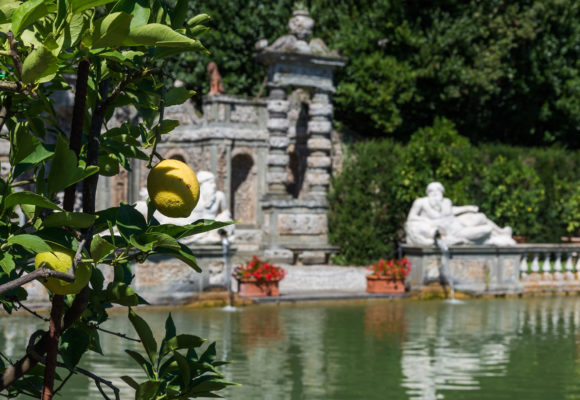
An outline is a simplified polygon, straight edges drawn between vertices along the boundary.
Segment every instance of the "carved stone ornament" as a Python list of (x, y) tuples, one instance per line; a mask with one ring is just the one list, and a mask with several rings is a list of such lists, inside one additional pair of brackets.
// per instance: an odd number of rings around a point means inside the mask
[(293, 13), (294, 17), (289, 20), (289, 26), (291, 34), (300, 40), (306, 40), (313, 34), (314, 20), (309, 16), (309, 12), (306, 10), (295, 10)]

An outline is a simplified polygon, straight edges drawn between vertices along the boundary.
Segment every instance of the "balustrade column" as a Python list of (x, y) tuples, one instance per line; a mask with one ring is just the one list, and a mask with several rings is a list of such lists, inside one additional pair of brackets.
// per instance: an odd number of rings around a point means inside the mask
[(267, 174), (268, 194), (278, 196), (285, 196), (288, 179), (288, 174), (287, 167), (289, 163), (289, 157), (287, 153), (287, 149), (289, 144), (288, 132), (289, 124), (287, 113), (289, 108), (289, 103), (286, 99), (286, 92), (284, 88), (276, 87), (270, 90), (270, 94), (267, 105), (269, 115), (267, 127), (269, 135), (269, 149), (267, 162), (268, 166)]
[(310, 193), (314, 196), (326, 197), (330, 183), (330, 173), (332, 164), (331, 159), (331, 139), (333, 111), (333, 106), (330, 100), (330, 92), (320, 89), (316, 89), (309, 108), (308, 137), (307, 145), (309, 153), (307, 160), (308, 169), (306, 176), (306, 182), (310, 189)]

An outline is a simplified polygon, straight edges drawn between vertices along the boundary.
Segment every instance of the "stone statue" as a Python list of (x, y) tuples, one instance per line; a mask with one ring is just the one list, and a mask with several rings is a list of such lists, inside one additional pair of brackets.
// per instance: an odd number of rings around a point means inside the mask
[(210, 88), (209, 95), (217, 95), (225, 93), (225, 91), (222, 82), (222, 78), (219, 72), (217, 64), (214, 62), (210, 62), (207, 66), (207, 71), (210, 77)]
[[(200, 185), (200, 198), (196, 206), (188, 218), (175, 218), (167, 217), (156, 211), (153, 215), (156, 220), (161, 224), (185, 225), (191, 224), (201, 219), (207, 219), (225, 222), (232, 221), (231, 213), (227, 207), (226, 196), (222, 191), (216, 190), (215, 175), (208, 171), (201, 171), (197, 173), (197, 178)], [(191, 236), (180, 240), (184, 244), (194, 243), (197, 244), (221, 244), (221, 237), (217, 229), (204, 233)], [(147, 215), (147, 209), (146, 200), (148, 195), (146, 187), (140, 190), (141, 200), (136, 203), (136, 209), (145, 216)], [(235, 230), (233, 224), (223, 228), (228, 234), (229, 240), (233, 242)]]
[(512, 231), (510, 227), (501, 228), (483, 214), (478, 212), (478, 207), (470, 205), (455, 207), (449, 198), (444, 198), (444, 186), (438, 182), (432, 182), (427, 187), (427, 196), (415, 200), (409, 212), (405, 226), (405, 230), (408, 244), (424, 246), (430, 246), (435, 244), (435, 239), (448, 246), (462, 244), (509, 246), (516, 244), (512, 237)]

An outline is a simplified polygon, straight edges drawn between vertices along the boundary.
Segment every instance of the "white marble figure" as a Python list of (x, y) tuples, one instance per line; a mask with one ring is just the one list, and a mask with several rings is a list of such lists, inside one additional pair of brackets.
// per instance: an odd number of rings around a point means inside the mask
[[(184, 218), (176, 218), (166, 217), (157, 211), (153, 214), (154, 218), (158, 220), (160, 224), (186, 225), (201, 219), (207, 219), (225, 222), (232, 221), (232, 217), (227, 205), (225, 194), (222, 191), (216, 190), (215, 175), (208, 171), (201, 171), (197, 174), (197, 178), (200, 185), (200, 198), (197, 205), (189, 216)], [(217, 230), (213, 230), (208, 232), (187, 237), (180, 241), (185, 244), (193, 243), (198, 244), (221, 244), (221, 238)], [(136, 203), (136, 209), (145, 216), (147, 215), (147, 208), (146, 201), (148, 194), (146, 188), (142, 188), (139, 193), (141, 200)], [(234, 224), (223, 228), (228, 234), (229, 241), (234, 241)]]
[(444, 186), (438, 182), (432, 182), (427, 187), (427, 196), (415, 200), (409, 212), (405, 226), (405, 230), (408, 244), (424, 246), (431, 246), (435, 244), (435, 236), (439, 233), (438, 241), (448, 246), (462, 244), (509, 246), (516, 244), (512, 237), (512, 231), (510, 227), (501, 228), (483, 214), (478, 212), (478, 207), (473, 205), (454, 207), (450, 199), (444, 197)]

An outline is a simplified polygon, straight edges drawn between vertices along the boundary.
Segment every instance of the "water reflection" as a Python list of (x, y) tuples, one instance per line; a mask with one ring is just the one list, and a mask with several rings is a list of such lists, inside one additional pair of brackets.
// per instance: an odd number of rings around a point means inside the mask
[[(468, 301), (460, 305), (441, 302), (400, 302), (378, 301), (346, 303), (291, 305), (273, 305), (249, 307), (236, 312), (224, 312), (219, 309), (179, 309), (172, 312), (178, 331), (216, 340), (221, 358), (234, 362), (222, 368), (226, 378), (244, 384), (226, 391), (225, 397), (235, 399), (334, 399), (452, 399), (561, 399), (580, 398), (580, 297), (551, 297), (543, 298)], [(123, 375), (143, 376), (137, 366), (122, 350), (130, 348), (140, 350), (138, 345), (101, 333), (101, 344), (108, 354), (89, 353), (82, 365), (122, 387), (122, 398), (132, 398), (132, 393), (119, 378)], [(0, 315), (0, 350), (14, 359), (20, 356), (30, 335), (44, 323), (32, 317), (20, 315), (9, 319)], [(83, 377), (76, 377), (62, 398), (100, 399), (97, 389)], [(153, 332), (160, 341), (167, 310), (142, 310), (138, 313), (160, 330)], [(135, 336), (124, 315), (113, 314), (105, 328)]]

